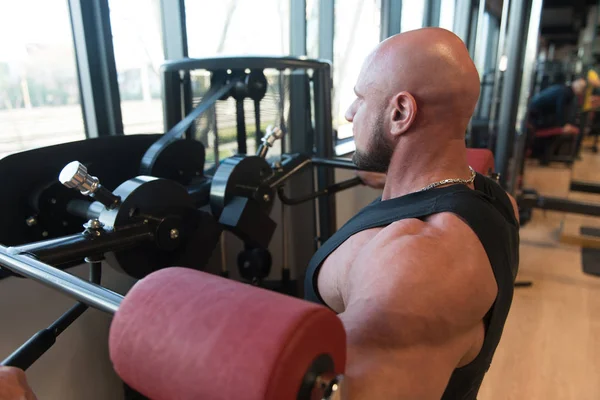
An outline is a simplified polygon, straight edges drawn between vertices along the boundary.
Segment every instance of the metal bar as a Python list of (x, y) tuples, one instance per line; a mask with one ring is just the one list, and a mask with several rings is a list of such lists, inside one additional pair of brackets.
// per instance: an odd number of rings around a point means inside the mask
[[(485, 13), (485, 0), (479, 0), (477, 18), (475, 21), (475, 26), (471, 26), (470, 30), (476, 29), (476, 34), (472, 37), (469, 38), (469, 42), (473, 41), (476, 43), (469, 48), (472, 57), (477, 70), (478, 70), (480, 82), (483, 80), (485, 59), (485, 48), (487, 36), (485, 33), (484, 21)], [(473, 130), (473, 119), (471, 119), (467, 127), (467, 147), (476, 147), (478, 143), (478, 138), (474, 137)], [(477, 118), (481, 117), (480, 113), (481, 103), (484, 96), (480, 96), (476, 106), (476, 110), (474, 114)]]
[(439, 26), (441, 7), (441, 0), (428, 0), (425, 5), (423, 23), (423, 27), (435, 27)]
[(285, 118), (285, 104), (284, 71), (279, 71), (278, 78), (278, 82), (279, 100), (278, 104), (279, 112), (279, 127), (283, 134), (282, 135), (280, 141), (280, 154), (284, 154), (286, 151), (286, 142), (287, 128)]
[(535, 208), (539, 209), (563, 212), (593, 216), (600, 216), (600, 205), (592, 203), (583, 202), (554, 197), (530, 195), (525, 195), (518, 200), (519, 207), (526, 208)]
[(247, 139), (245, 118), (244, 101), (241, 99), (236, 100), (236, 118), (237, 140), (238, 154), (247, 154)]
[(506, 54), (508, 59), (506, 73), (505, 71), (498, 121), (498, 135), (496, 144), (495, 159), (495, 169), (500, 175), (500, 182), (502, 186), (506, 188), (507, 184), (507, 175), (509, 168), (509, 159), (511, 156), (511, 149), (514, 144), (515, 128), (517, 113), (517, 103), (513, 100), (517, 98), (520, 88), (522, 75), (521, 70), (525, 43), (522, 39), (525, 32), (525, 14), (528, 8), (525, 4), (514, 2), (511, 6), (509, 18), (507, 37), (507, 50)]
[(347, 159), (333, 158), (329, 158), (313, 157), (311, 160), (315, 166), (324, 166), (336, 168), (349, 169), (356, 170), (357, 168), (355, 164), (351, 160)]
[[(63, 332), (78, 318), (88, 309), (88, 306), (82, 303), (77, 303), (66, 312), (47, 328), (38, 332), (16, 350), (1, 363), (2, 366), (11, 366), (26, 370), (55, 344), (57, 337)], [(92, 262), (90, 265), (90, 281), (100, 285), (101, 275), (101, 262)]]
[(453, 32), (463, 40), (463, 42), (468, 43), (469, 34), (470, 30), (471, 18), (471, 12), (472, 0), (457, 0), (455, 10), (454, 25)]
[(105, 208), (103, 204), (97, 201), (92, 202), (85, 200), (75, 199), (68, 201), (66, 209), (69, 214), (83, 218), (87, 220), (92, 219), (97, 219), (101, 213)]
[(123, 298), (124, 297), (101, 286), (87, 282), (66, 272), (60, 270), (27, 256), (10, 254), (7, 248), (0, 245), (0, 265), (5, 268), (15, 273), (36, 281), (46, 286), (59, 291), (68, 296), (99, 310), (112, 314), (116, 313)]
[(116, 251), (131, 248), (136, 246), (143, 242), (149, 241), (153, 239), (153, 235), (148, 225), (144, 224), (121, 229), (113, 232), (105, 232), (99, 236), (91, 237), (84, 233), (69, 236), (57, 239), (8, 248), (8, 251), (12, 254), (28, 254), (34, 256), (40, 261), (55, 265), (59, 265), (82, 260), (86, 257), (92, 256), (101, 255), (108, 251)]
[(161, 14), (161, 23), (163, 47), (165, 59), (170, 60), (178, 60), (188, 57), (188, 47), (186, 21), (185, 4), (185, 0), (160, 0)]
[(87, 130), (86, 134), (88, 138), (111, 135), (123, 135), (123, 128), (120, 99), (110, 20), (110, 14), (108, 0), (89, 1), (85, 0), (68, 0), (75, 50), (81, 95), (81, 104)]
[(381, 26), (380, 33), (380, 40), (382, 41), (387, 38), (401, 32), (402, 0), (381, 0), (381, 18), (380, 22)]
[[(331, 100), (332, 82), (331, 71), (328, 67), (314, 72), (315, 86), (319, 89), (315, 91), (315, 109), (319, 110), (315, 116), (316, 144), (316, 156), (321, 157), (329, 158), (333, 156), (334, 148), (334, 143), (332, 123), (332, 107)], [(322, 197), (318, 199), (319, 219), (319, 239), (322, 243), (329, 238), (336, 230), (336, 205), (334, 196)], [(334, 172), (331, 168), (317, 167), (317, 190), (322, 190), (334, 183)]]
[(484, 73), (485, 57), (485, 48), (487, 36), (485, 30), (484, 17), (485, 19), (485, 6), (486, 0), (480, 0), (478, 8), (478, 14), (476, 26), (477, 32), (475, 40), (474, 62), (479, 72), (480, 82), (483, 78)]
[[(327, 67), (330, 63), (320, 60), (314, 60), (290, 56), (282, 57), (244, 56), (242, 57), (229, 57), (207, 58), (198, 59), (190, 58), (179, 60), (170, 60), (165, 62), (161, 67), (162, 71), (186, 71), (200, 69), (211, 70), (226, 70), (236, 65), (251, 69), (318, 69)], [(329, 1), (325, 1), (320, 4), (334, 4)], [(333, 33), (333, 27), (325, 27), (331, 30)]]
[(287, 171), (282, 174), (278, 174), (274, 175), (272, 179), (267, 182), (267, 183), (272, 190), (280, 185), (292, 176), (301, 170), (312, 163), (309, 159), (295, 159), (290, 162), (287, 167), (288, 171)]
[(596, 194), (600, 194), (600, 184), (588, 182), (580, 181), (571, 181), (570, 188), (571, 191), (575, 191)]
[(538, 51), (539, 36), (543, 4), (543, 0), (532, 0), (531, 3), (525, 49), (523, 57), (522, 76), (522, 81), (518, 104), (516, 112), (515, 131), (517, 136), (517, 140), (513, 146), (513, 156), (511, 162), (508, 167), (509, 171), (506, 186), (509, 193), (515, 193), (525, 156), (527, 140), (527, 110), (534, 83), (535, 68)]
[(260, 101), (255, 99), (254, 104), (254, 108), (255, 130), (255, 146), (258, 150), (261, 144), (262, 136), (263, 136), (261, 130), (261, 120), (260, 115), (261, 117), (260, 106)]
[(142, 159), (140, 171), (143, 174), (152, 175), (152, 169), (156, 161), (164, 148), (173, 141), (179, 139), (190, 125), (214, 104), (236, 84), (240, 80), (238, 79), (231, 79), (228, 83), (218, 87), (212, 87), (202, 100), (191, 113), (181, 120), (171, 129), (161, 137), (147, 150)]
[[(1, 366), (15, 367), (24, 370), (26, 370), (46, 352), (53, 346), (56, 340), (56, 337), (50, 329), (46, 328), (36, 333), (23, 344), (0, 363)], [(87, 308), (85, 305), (82, 306)]]
[(422, 26), (425, 27), (429, 27), (431, 26), (430, 22), (431, 18), (431, 4), (433, 0), (425, 0), (423, 6), (423, 15)]
[(287, 158), (283, 163), (281, 170), (277, 171), (266, 183), (272, 189), (276, 188), (293, 176), (311, 164), (317, 167), (325, 167), (349, 169), (355, 170), (358, 168), (350, 160), (331, 158), (313, 157), (312, 159), (308, 159), (301, 155), (288, 156)]
[(306, 37), (306, 0), (289, 0), (290, 2), (290, 46), (290, 55), (302, 56), (307, 54)]
[[(188, 46), (186, 20), (185, 5), (185, 0), (160, 0), (162, 40), (165, 60), (180, 60), (188, 57)], [(171, 129), (174, 125), (188, 114), (192, 108), (192, 100), (191, 81), (189, 73), (185, 73), (182, 78), (178, 72), (167, 78), (167, 80), (175, 81), (167, 83), (169, 91), (165, 90), (165, 75), (163, 72), (163, 105), (165, 132)], [(178, 93), (173, 96), (173, 89)]]
[(182, 82), (179, 71), (164, 71), (163, 69), (161, 76), (161, 82), (163, 97), (163, 101), (164, 131), (166, 132), (173, 128), (176, 124), (184, 118), (185, 114), (183, 100)]
[[(316, 235), (316, 217), (313, 203), (308, 203), (296, 207), (293, 213), (287, 211), (285, 206), (281, 203), (281, 282), (284, 287), (288, 287), (291, 276), (303, 276), (314, 249), (313, 239)], [(289, 82), (289, 109), (287, 125), (294, 128), (289, 130), (289, 135), (283, 148), (284, 152), (288, 152), (309, 154), (313, 152), (314, 132), (312, 124), (311, 92), (308, 71), (304, 69), (296, 69), (288, 76)], [(303, 56), (307, 54), (307, 41), (306, 0), (290, 0), (290, 54), (294, 56)], [(294, 179), (285, 185), (287, 192), (294, 196), (314, 190), (312, 169), (308, 168), (302, 172), (294, 175)]]
[(359, 185), (363, 183), (360, 178), (356, 177), (351, 179), (340, 182), (332, 185), (322, 190), (312, 193), (294, 198), (290, 198), (286, 196), (284, 192), (283, 187), (279, 187), (278, 192), (279, 197), (282, 203), (286, 205), (297, 205), (316, 198), (322, 196), (330, 195)]
[[(497, 125), (496, 124), (497, 110), (498, 98), (500, 91), (500, 81), (502, 74), (499, 67), (500, 60), (501, 60), (505, 50), (505, 42), (507, 26), (508, 14), (510, 4), (510, 0), (503, 0), (501, 19), (500, 23), (498, 44), (494, 70), (494, 81), (492, 95), (492, 102), (490, 110), (488, 131), (490, 134), (495, 131)], [(493, 140), (489, 140), (488, 146), (491, 150)]]

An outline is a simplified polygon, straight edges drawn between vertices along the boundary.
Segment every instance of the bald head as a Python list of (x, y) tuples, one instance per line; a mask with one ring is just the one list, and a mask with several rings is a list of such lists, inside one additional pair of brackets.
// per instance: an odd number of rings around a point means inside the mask
[(420, 136), (418, 140), (430, 142), (426, 135), (436, 135), (431, 139), (441, 144), (445, 140), (462, 139), (478, 99), (480, 84), (478, 72), (463, 41), (451, 32), (440, 28), (426, 28), (396, 35), (387, 39), (378, 45), (365, 61), (355, 87), (357, 99), (347, 112), (347, 119), (353, 122), (357, 151), (356, 160), (360, 167), (375, 170), (386, 170), (392, 154), (401, 137), (413, 134)]

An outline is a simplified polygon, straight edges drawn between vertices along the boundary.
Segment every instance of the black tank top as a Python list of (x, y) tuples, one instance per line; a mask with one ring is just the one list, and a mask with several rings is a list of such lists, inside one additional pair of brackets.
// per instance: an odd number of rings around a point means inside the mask
[(368, 229), (387, 226), (395, 221), (411, 218), (417, 218), (423, 220), (436, 213), (451, 212), (466, 222), (479, 238), (488, 256), (498, 288), (497, 298), (484, 319), (486, 329), (484, 342), (480, 352), (472, 362), (454, 370), (443, 395), (442, 399), (465, 400), (476, 399), (480, 386), (492, 360), (493, 355), (500, 340), (504, 325), (512, 302), (514, 282), (517, 274), (519, 258), (519, 226), (514, 214), (513, 207), (505, 191), (494, 181), (478, 174), (474, 183), (475, 191), (464, 185), (454, 185), (422, 192), (413, 193), (384, 201), (378, 199), (363, 209), (349, 221), (319, 248), (309, 264), (305, 280), (305, 299), (325, 305), (317, 290), (317, 277), (319, 269), (325, 259), (347, 239), (358, 232)]

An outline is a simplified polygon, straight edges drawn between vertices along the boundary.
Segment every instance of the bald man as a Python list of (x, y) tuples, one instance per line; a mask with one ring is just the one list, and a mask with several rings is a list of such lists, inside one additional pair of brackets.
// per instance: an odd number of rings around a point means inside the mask
[[(473, 172), (466, 161), (465, 132), (479, 96), (479, 76), (463, 42), (448, 30), (428, 28), (401, 34), (385, 40), (366, 59), (355, 87), (356, 98), (345, 115), (353, 125), (356, 150), (354, 161), (360, 169), (385, 173), (382, 196), (357, 214), (320, 248), (309, 264), (305, 285), (307, 299), (326, 305), (339, 314), (347, 332), (348, 362), (343, 395), (345, 399), (475, 399), (499, 341), (511, 303), (518, 262), (518, 225), (513, 202), (497, 183)], [(378, 185), (371, 175), (367, 175), (370, 185)]]

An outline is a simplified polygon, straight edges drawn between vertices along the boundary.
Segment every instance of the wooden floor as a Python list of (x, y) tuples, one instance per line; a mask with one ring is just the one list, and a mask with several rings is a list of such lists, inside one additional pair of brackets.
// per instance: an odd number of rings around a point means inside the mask
[[(502, 340), (479, 395), (479, 400), (522, 399), (560, 399), (595, 400), (600, 399), (600, 278), (582, 273), (580, 247), (559, 242), (565, 227), (577, 232), (581, 224), (600, 227), (600, 220), (591, 218), (536, 210), (531, 223), (521, 229), (520, 270), (518, 280), (533, 280), (533, 287), (516, 288), (512, 309), (507, 322)], [(600, 156), (587, 151), (582, 154), (583, 159), (576, 164), (572, 171), (559, 166), (542, 168), (531, 164), (526, 168), (525, 187), (533, 187), (543, 194), (561, 196), (600, 203), (600, 195), (585, 195), (568, 192), (570, 179), (600, 182)]]

